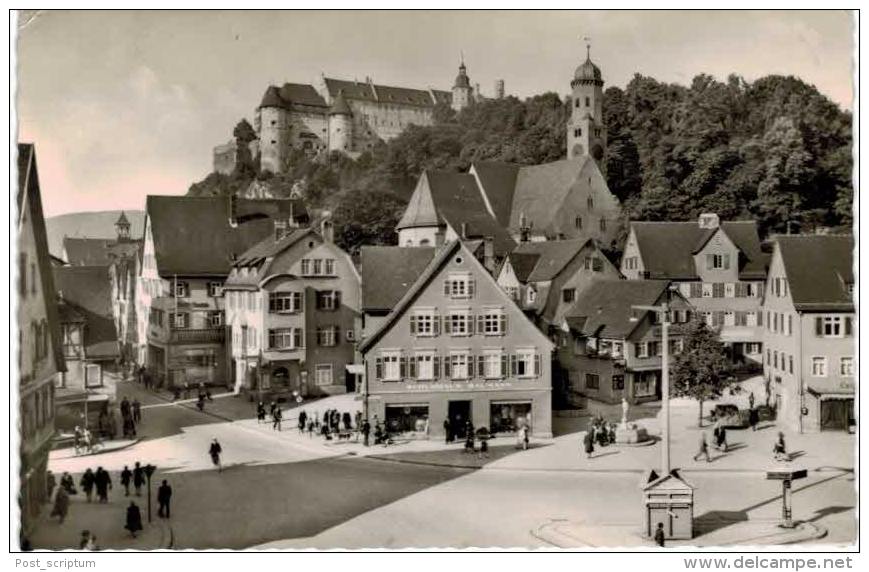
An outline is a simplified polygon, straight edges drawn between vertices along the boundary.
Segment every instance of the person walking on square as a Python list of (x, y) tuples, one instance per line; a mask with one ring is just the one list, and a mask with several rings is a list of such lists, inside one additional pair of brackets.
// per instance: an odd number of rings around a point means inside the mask
[(257, 405), (256, 411), (257, 415), (257, 420), (258, 424), (264, 423), (266, 418), (266, 413), (265, 406), (261, 400)]
[(68, 472), (64, 472), (61, 476), (59, 483), (60, 487), (66, 491), (68, 495), (73, 495), (77, 494), (74, 484), (74, 479)]
[(774, 455), (774, 460), (779, 461), (790, 461), (791, 459), (789, 455), (787, 454), (785, 440), (783, 432), (780, 431), (779, 433), (773, 449)]
[(593, 455), (594, 451), (594, 442), (593, 429), (590, 427), (586, 432), (583, 440), (584, 444), (584, 449), (587, 455), (587, 459), (591, 459)]
[(705, 456), (707, 462), (711, 462), (709, 454), (708, 445), (706, 436), (706, 432), (701, 432), (698, 451), (696, 455), (693, 458), (696, 462), (700, 457)]
[(749, 409), (754, 409), (755, 399), (753, 391), (751, 391), (748, 398), (749, 404)]
[(223, 471), (222, 470), (222, 464), (221, 466), (220, 456), (222, 452), (222, 448), (219, 443), (216, 437), (211, 444), (209, 450), (209, 454), (211, 458), (213, 464), (217, 467), (219, 472)]
[(369, 438), (371, 430), (371, 426), (368, 420), (366, 418), (362, 423), (361, 431), (363, 436), (363, 443), (365, 447), (369, 447)]
[(46, 474), (46, 494), (47, 492), (46, 502), (51, 502), (52, 496), (57, 484), (53, 471), (48, 470)]
[(753, 431), (757, 431), (757, 425), (759, 421), (759, 413), (757, 409), (752, 407), (749, 412), (749, 423)]
[(140, 462), (137, 461), (134, 466), (133, 471), (133, 483), (135, 491), (135, 496), (141, 496), (141, 489), (145, 482), (145, 478), (144, 471), (143, 467), (141, 467)]
[(132, 500), (126, 512), (126, 522), (125, 527), (130, 533), (133, 538), (136, 538), (136, 533), (143, 530), (140, 508)]
[(125, 419), (131, 415), (131, 405), (127, 398), (124, 396), (120, 404), (120, 409), (122, 417)]
[(281, 431), (282, 411), (280, 407), (276, 407), (273, 413), (273, 430)]
[(299, 433), (303, 434), (306, 428), (307, 414), (304, 410), (299, 413), (298, 419), (298, 423)]
[(95, 483), (95, 476), (92, 470), (89, 467), (82, 476), (80, 480), (80, 485), (84, 491), (88, 502), (90, 503), (92, 500), (92, 496)]
[(312, 439), (314, 431), (315, 425), (313, 420), (312, 419), (308, 419), (307, 423), (307, 427), (306, 427), (309, 438), (310, 439)]
[(657, 546), (661, 547), (665, 547), (665, 535), (663, 525), (664, 524), (659, 522), (655, 531), (654, 536), (654, 540)]
[(78, 425), (74, 429), (73, 437), (74, 453), (75, 455), (79, 455), (81, 451), (83, 438), (81, 429)]
[(163, 480), (161, 486), (158, 488), (157, 497), (159, 507), (158, 510), (158, 516), (165, 518), (170, 518), (170, 505), (172, 493), (172, 488), (168, 484), (167, 480)]
[(141, 421), (142, 416), (141, 415), (141, 404), (137, 398), (132, 402), (132, 407), (133, 417), (134, 423), (139, 424)]
[(453, 437), (451, 424), (448, 416), (444, 420), (443, 425), (445, 436), (445, 443), (450, 443), (453, 441)]
[(99, 466), (94, 477), (98, 497), (100, 503), (108, 503), (108, 491), (113, 487), (109, 473)]
[(125, 490), (125, 496), (129, 497), (130, 493), (130, 486), (132, 481), (133, 473), (126, 464), (120, 474), (120, 481)]
[(62, 525), (68, 513), (70, 500), (69, 495), (66, 488), (61, 487), (56, 494), (52, 511), (50, 515), (52, 517), (57, 516), (61, 525)]
[(717, 448), (723, 452), (727, 453), (726, 428), (723, 426), (719, 426), (718, 431), (718, 436), (716, 442)]
[(351, 431), (352, 425), (351, 416), (349, 412), (345, 411), (342, 415), (342, 423), (344, 426), (345, 433)]

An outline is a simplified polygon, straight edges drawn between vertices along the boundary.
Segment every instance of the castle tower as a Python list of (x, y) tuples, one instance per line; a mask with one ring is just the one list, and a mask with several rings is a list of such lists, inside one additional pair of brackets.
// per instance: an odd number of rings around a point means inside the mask
[(343, 91), (339, 91), (332, 103), (329, 113), (329, 151), (336, 151), (347, 152), (351, 150), (352, 142), (352, 112), (343, 94)]
[(567, 127), (567, 158), (574, 158), (591, 155), (603, 171), (606, 152), (606, 128), (603, 121), (603, 82), (600, 69), (590, 59), (590, 46), (587, 46), (587, 60), (576, 69), (574, 78), (571, 82), (572, 91), (570, 120)]
[(452, 108), (458, 112), (470, 105), (473, 95), (473, 91), (467, 73), (466, 67), (462, 58), (459, 69), (459, 73), (452, 89)]
[(289, 133), (286, 107), (277, 87), (269, 86), (258, 109), (259, 121), (259, 146), (261, 162), (261, 169), (277, 173), (281, 173), (289, 147)]
[(115, 224), (117, 235), (117, 242), (126, 242), (130, 240), (130, 228), (131, 226), (126, 216), (123, 210)]

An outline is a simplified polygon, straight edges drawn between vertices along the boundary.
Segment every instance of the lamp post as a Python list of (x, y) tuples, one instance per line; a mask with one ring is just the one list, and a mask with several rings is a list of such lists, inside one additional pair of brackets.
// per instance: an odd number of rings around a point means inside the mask
[(661, 422), (662, 426), (661, 476), (670, 474), (670, 457), (669, 398), (670, 394), (669, 385), (669, 355), (668, 328), (670, 323), (669, 314), (669, 301), (665, 302), (658, 306), (644, 306), (636, 305), (631, 307), (634, 309), (661, 313), (662, 339), (662, 382), (661, 386), (662, 398)]
[(151, 479), (152, 475), (156, 470), (156, 466), (149, 463), (143, 467), (147, 479), (148, 499), (148, 521), (150, 524), (152, 520), (152, 516), (151, 485)]

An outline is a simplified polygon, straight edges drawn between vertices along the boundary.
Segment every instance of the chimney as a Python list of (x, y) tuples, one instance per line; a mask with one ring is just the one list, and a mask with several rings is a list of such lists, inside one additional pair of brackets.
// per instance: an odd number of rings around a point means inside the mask
[(325, 242), (330, 244), (334, 242), (334, 226), (332, 221), (328, 218), (321, 221), (321, 236)]
[(490, 274), (493, 274), (495, 269), (494, 240), (493, 236), (486, 236), (484, 239), (483, 265)]
[(520, 229), (519, 227), (520, 235), (520, 242), (528, 242), (530, 238), (530, 227), (528, 224), (527, 217), (524, 212), (520, 214)]

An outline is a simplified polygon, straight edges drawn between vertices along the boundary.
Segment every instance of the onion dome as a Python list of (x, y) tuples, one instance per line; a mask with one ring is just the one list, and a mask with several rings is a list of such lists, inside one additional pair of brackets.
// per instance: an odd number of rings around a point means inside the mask
[(330, 115), (352, 115), (352, 112), (346, 100), (343, 95), (343, 90), (341, 90), (334, 99), (331, 106), (330, 111)]
[(576, 68), (575, 74), (574, 76), (576, 81), (602, 82), (602, 75), (600, 69), (595, 64), (591, 62), (590, 58), (587, 58), (585, 62)]
[(470, 88), (470, 82), (466, 72), (466, 67), (463, 61), (459, 68), (459, 73), (455, 80), (454, 88)]

